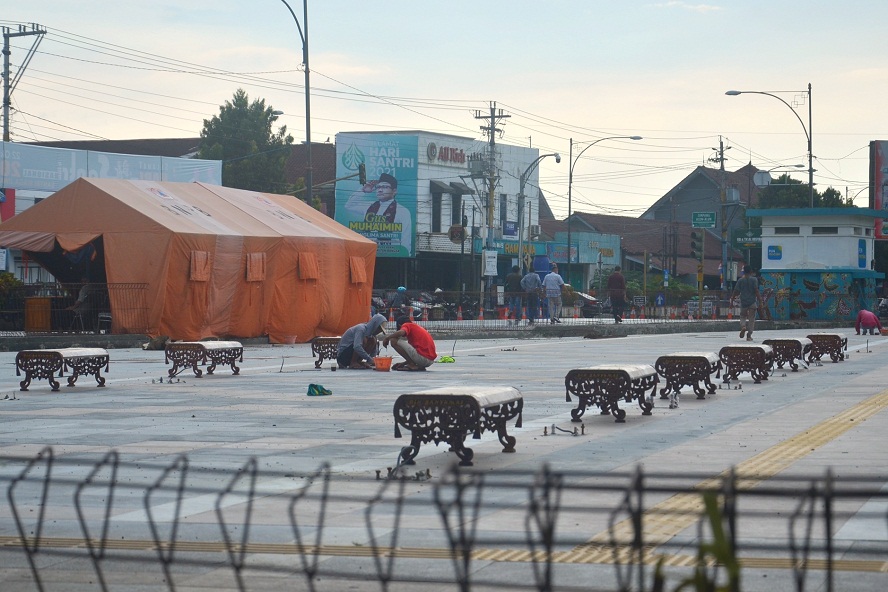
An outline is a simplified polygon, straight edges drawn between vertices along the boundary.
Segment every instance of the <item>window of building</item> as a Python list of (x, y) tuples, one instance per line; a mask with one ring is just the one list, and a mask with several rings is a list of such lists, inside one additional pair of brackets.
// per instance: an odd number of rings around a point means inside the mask
[(854, 227), (853, 230), (853, 234), (858, 236), (863, 235), (863, 229), (860, 227)]
[(794, 227), (774, 227), (774, 233), (778, 235), (796, 235), (800, 234), (800, 230), (798, 226)]
[(458, 194), (453, 194), (451, 201), (451, 224), (462, 224), (462, 195)]
[(838, 235), (838, 226), (813, 226), (812, 229), (812, 234), (817, 235)]
[(442, 204), (443, 194), (439, 193), (432, 193), (432, 209), (431, 232), (438, 233), (442, 231), (441, 228)]

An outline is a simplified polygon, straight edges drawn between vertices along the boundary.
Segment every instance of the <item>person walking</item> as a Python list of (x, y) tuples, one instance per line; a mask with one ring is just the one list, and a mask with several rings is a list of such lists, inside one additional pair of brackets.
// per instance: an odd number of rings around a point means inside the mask
[(522, 289), (521, 285), (522, 277), (519, 270), (519, 266), (515, 265), (505, 279), (505, 291), (508, 298), (508, 316), (511, 320), (507, 321), (510, 325), (514, 319), (516, 326), (521, 317), (522, 297)]
[(521, 280), (520, 284), (526, 295), (527, 301), (527, 308), (528, 324), (534, 324), (539, 307), (539, 295), (542, 285), (539, 274), (531, 269)]
[(758, 280), (754, 275), (750, 266), (746, 264), (743, 268), (743, 276), (736, 283), (732, 292), (732, 301), (739, 295), (741, 327), (739, 335), (742, 339), (745, 335), (747, 341), (753, 341), (753, 334), (757, 310), (761, 302)]
[(621, 323), (626, 303), (626, 281), (621, 272), (621, 266), (614, 266), (614, 270), (608, 279), (607, 284), (608, 295), (610, 299), (612, 311), (615, 323)]
[(546, 294), (550, 324), (561, 323), (559, 318), (561, 310), (562, 294), (565, 284), (562, 277), (558, 274), (558, 268), (557, 264), (552, 264), (550, 272), (542, 279), (542, 284)]

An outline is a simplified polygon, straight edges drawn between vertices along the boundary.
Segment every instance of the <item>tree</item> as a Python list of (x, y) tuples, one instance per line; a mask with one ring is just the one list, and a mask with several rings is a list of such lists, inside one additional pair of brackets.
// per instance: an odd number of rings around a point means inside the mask
[[(808, 185), (792, 178), (787, 174), (783, 174), (773, 183), (763, 190), (759, 199), (759, 208), (763, 209), (784, 208), (807, 208), (811, 206), (811, 194)], [(848, 207), (852, 205), (845, 202), (840, 192), (829, 186), (822, 194), (815, 189), (813, 203), (814, 207)]]
[(250, 102), (247, 93), (242, 89), (237, 89), (232, 99), (220, 107), (219, 115), (204, 121), (198, 158), (223, 161), (222, 182), (225, 186), (264, 192), (284, 193), (293, 189), (286, 182), (284, 172), (286, 162), (289, 156), (293, 139), (282, 125), (276, 132), (272, 127), (277, 118), (272, 107), (266, 105), (264, 99)]

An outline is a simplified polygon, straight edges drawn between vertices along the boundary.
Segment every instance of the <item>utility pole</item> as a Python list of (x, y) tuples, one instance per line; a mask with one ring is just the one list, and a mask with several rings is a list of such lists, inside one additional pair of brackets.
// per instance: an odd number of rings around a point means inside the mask
[(719, 140), (719, 147), (714, 149), (718, 154), (714, 157), (709, 158), (709, 162), (715, 162), (719, 163), (720, 171), (720, 199), (721, 245), (722, 249), (721, 260), (721, 275), (720, 282), (722, 291), (726, 290), (728, 241), (727, 236), (728, 232), (726, 215), (727, 211), (726, 182), (726, 173), (724, 164), (726, 160), (724, 154), (726, 149), (724, 146), (722, 137), (720, 135)]
[[(493, 247), (493, 236), (496, 186), (499, 178), (496, 163), (496, 134), (502, 134), (503, 130), (497, 127), (501, 120), (511, 117), (504, 114), (502, 110), (496, 110), (496, 102), (491, 102), (489, 115), (484, 115), (479, 109), (475, 114), (475, 119), (482, 119), (487, 121), (487, 125), (482, 125), (480, 129), (488, 136), (488, 164), (487, 171), (488, 193), (486, 218), (487, 222), (487, 235), (484, 248), (489, 252)], [(488, 275), (486, 283), (486, 298), (489, 305), (487, 308), (492, 309), (493, 305), (490, 292), (495, 276)], [(486, 266), (486, 260), (481, 264)]]
[[(10, 142), (10, 126), (9, 119), (10, 115), (11, 95), (36, 50), (46, 31), (33, 22), (28, 30), (25, 25), (19, 25), (17, 32), (13, 32), (9, 27), (2, 27), (3, 35), (3, 118), (4, 125), (3, 130), (3, 142)], [(27, 36), (30, 35), (38, 35), (18, 70), (14, 80), (11, 79), (10, 66), (10, 39), (14, 37)]]

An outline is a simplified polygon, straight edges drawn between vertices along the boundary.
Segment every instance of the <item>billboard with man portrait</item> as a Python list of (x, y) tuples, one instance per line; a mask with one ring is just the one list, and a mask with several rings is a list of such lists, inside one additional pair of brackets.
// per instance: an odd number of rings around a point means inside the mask
[(415, 245), (415, 227), (417, 204), (417, 182), (418, 138), (414, 135), (342, 133), (336, 136), (337, 163), (336, 178), (358, 174), (360, 164), (365, 164), (366, 178), (363, 184), (357, 176), (336, 183), (336, 221), (377, 243), (377, 257), (413, 257)]
[[(888, 141), (870, 141), (870, 208), (888, 211)], [(874, 236), (878, 239), (888, 238), (888, 228), (883, 219), (876, 219)]]

